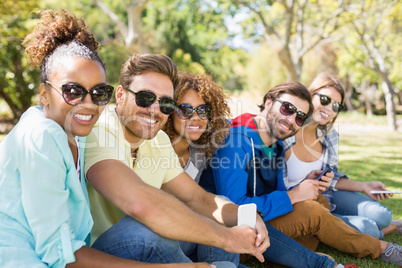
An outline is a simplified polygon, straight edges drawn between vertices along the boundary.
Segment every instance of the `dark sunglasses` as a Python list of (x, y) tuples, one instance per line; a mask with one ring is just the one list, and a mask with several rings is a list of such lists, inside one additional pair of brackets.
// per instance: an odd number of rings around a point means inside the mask
[(204, 120), (208, 120), (211, 115), (212, 111), (212, 107), (211, 106), (207, 104), (203, 104), (195, 108), (192, 106), (188, 104), (182, 104), (178, 106), (177, 113), (180, 119), (186, 120), (191, 118), (193, 115), (195, 111), (196, 111), (200, 119)]
[(153, 92), (144, 90), (137, 92), (135, 92), (130, 89), (125, 89), (128, 91), (132, 93), (136, 96), (135, 101), (138, 106), (144, 108), (150, 107), (157, 99), (159, 102), (159, 107), (160, 111), (164, 114), (169, 115), (173, 113), (177, 107), (177, 104), (175, 100), (169, 97), (165, 97), (157, 98), (157, 97)]
[(90, 94), (92, 101), (95, 105), (102, 106), (107, 104), (110, 100), (112, 96), (114, 90), (113, 86), (102, 84), (94, 87), (88, 91), (82, 86), (78, 84), (74, 83), (70, 83), (61, 85), (48, 81), (45, 82), (48, 84), (58, 92), (60, 93), (54, 86), (60, 87), (62, 91), (61, 94), (65, 102), (70, 105), (75, 106), (83, 102), (88, 93)]
[(344, 107), (341, 103), (333, 101), (332, 100), (331, 98), (325, 95), (318, 93), (313, 93), (320, 96), (320, 101), (321, 105), (326, 106), (330, 104), (332, 101), (332, 108), (333, 112), (338, 113), (344, 109)]
[(281, 103), (280, 111), (281, 113), (282, 114), (286, 116), (290, 116), (296, 113), (295, 121), (297, 125), (301, 127), (304, 124), (308, 117), (307, 114), (299, 110), (297, 110), (296, 106), (289, 102), (281, 100), (282, 99), (275, 98), (275, 100)]

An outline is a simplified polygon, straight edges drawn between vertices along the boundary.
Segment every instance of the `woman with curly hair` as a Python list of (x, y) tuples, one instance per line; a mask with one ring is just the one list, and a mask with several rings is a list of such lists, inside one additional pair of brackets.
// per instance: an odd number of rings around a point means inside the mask
[[(41, 105), (29, 108), (22, 116), (19, 122), (0, 145), (0, 267), (127, 267), (136, 266), (167, 267), (163, 265), (141, 263), (118, 258), (93, 249), (89, 247), (90, 235), (93, 222), (90, 212), (86, 187), (86, 182), (83, 172), (84, 155), (82, 143), (86, 140), (77, 138), (88, 135), (113, 93), (113, 87), (106, 84), (106, 76), (104, 64), (97, 54), (99, 46), (83, 21), (65, 11), (58, 13), (50, 11), (41, 11), (42, 18), (34, 32), (25, 38), (26, 51), (30, 54), (30, 62), (35, 65), (40, 65), (41, 79), (39, 90)], [(183, 267), (172, 263), (170, 267)]]
[(180, 74), (179, 83), (174, 98), (178, 104), (178, 108), (169, 118), (164, 129), (169, 136), (175, 151), (179, 158), (182, 166), (187, 173), (198, 183), (202, 172), (206, 165), (207, 160), (211, 158), (215, 151), (224, 141), (228, 133), (230, 113), (230, 109), (227, 103), (228, 98), (225, 95), (221, 87), (211, 80), (213, 79), (206, 75), (201, 75), (186, 73)]

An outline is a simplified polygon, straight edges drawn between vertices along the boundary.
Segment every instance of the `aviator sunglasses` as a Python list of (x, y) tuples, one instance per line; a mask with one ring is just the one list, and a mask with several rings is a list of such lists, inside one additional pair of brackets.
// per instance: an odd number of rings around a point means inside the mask
[(320, 101), (321, 105), (326, 106), (330, 104), (332, 101), (332, 108), (333, 112), (338, 113), (342, 110), (343, 110), (344, 106), (338, 102), (333, 101), (331, 98), (325, 95), (318, 93), (313, 93), (320, 96)]
[(162, 113), (168, 115), (172, 114), (177, 107), (177, 104), (175, 100), (169, 97), (163, 97), (157, 98), (157, 97), (153, 92), (144, 90), (136, 92), (135, 92), (130, 89), (126, 88), (126, 90), (132, 93), (136, 96), (135, 101), (138, 106), (142, 108), (146, 108), (150, 107), (157, 99), (159, 102), (159, 108)]
[(114, 88), (110, 85), (101, 84), (94, 87), (88, 91), (82, 86), (78, 84), (74, 83), (70, 83), (61, 85), (48, 81), (45, 82), (48, 84), (58, 92), (60, 93), (54, 86), (60, 87), (62, 91), (61, 94), (65, 102), (70, 105), (75, 106), (83, 102), (88, 93), (90, 94), (92, 101), (95, 105), (102, 106), (106, 105), (110, 100), (112, 96)]
[(297, 110), (296, 106), (289, 102), (281, 100), (282, 99), (275, 98), (275, 100), (281, 103), (280, 111), (281, 113), (282, 114), (286, 116), (290, 116), (296, 113), (295, 121), (297, 125), (301, 127), (304, 124), (308, 117), (307, 114), (299, 110)]
[(212, 107), (208, 104), (204, 104), (200, 105), (196, 108), (188, 104), (182, 104), (178, 106), (177, 113), (180, 119), (186, 120), (191, 118), (193, 115), (195, 111), (196, 111), (200, 119), (204, 120), (208, 120), (211, 115), (212, 111)]

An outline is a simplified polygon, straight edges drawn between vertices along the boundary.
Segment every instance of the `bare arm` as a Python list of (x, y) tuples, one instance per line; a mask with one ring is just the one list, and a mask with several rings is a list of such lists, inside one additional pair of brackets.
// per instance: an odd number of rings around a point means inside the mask
[[(148, 185), (141, 180), (137, 174), (123, 163), (117, 160), (103, 160), (91, 166), (87, 173), (87, 179), (98, 192), (110, 201), (125, 213), (142, 223), (159, 235), (170, 239), (190, 242), (202, 244), (221, 248), (229, 252), (238, 253), (248, 253), (254, 255), (262, 261), (262, 252), (254, 246), (257, 234), (254, 230), (246, 226), (227, 228), (218, 224), (211, 220), (196, 213), (177, 199), (161, 190)], [(242, 243), (235, 243), (240, 240)]]
[(341, 178), (334, 187), (338, 190), (350, 191), (355, 192), (360, 192), (364, 193), (372, 199), (378, 201), (378, 200), (382, 200), (394, 196), (391, 194), (371, 194), (370, 191), (375, 190), (387, 190), (385, 185), (381, 182), (377, 181), (364, 182), (354, 181), (344, 178)]
[[(183, 172), (174, 179), (163, 185), (162, 189), (174, 195), (194, 210), (201, 214), (227, 226), (237, 226), (237, 221), (238, 205), (207, 192), (196, 183), (193, 180), (187, 173)], [(265, 224), (257, 214), (257, 228), (256, 226), (257, 238), (254, 245), (261, 250), (262, 254), (269, 245), (268, 233)]]
[(175, 178), (167, 183), (163, 184), (162, 189), (167, 192), (173, 195), (183, 202), (195, 211), (226, 226), (232, 227), (237, 225), (237, 215), (238, 205), (207, 192), (198, 185), (187, 173), (184, 172)]
[(83, 247), (75, 252), (76, 262), (72, 263), (66, 265), (67, 268), (86, 268), (86, 267), (90, 268), (94, 267), (101, 268), (115, 267), (122, 268), (136, 267), (157, 268), (173, 268), (177, 267), (186, 268), (207, 268), (214, 267), (206, 263), (183, 263), (179, 264), (175, 263), (171, 264), (154, 264), (141, 262), (125, 259), (110, 255), (92, 248), (87, 247)]

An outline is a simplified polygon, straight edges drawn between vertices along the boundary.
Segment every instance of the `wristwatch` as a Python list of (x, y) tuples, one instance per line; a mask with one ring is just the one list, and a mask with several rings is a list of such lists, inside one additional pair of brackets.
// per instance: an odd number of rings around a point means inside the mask
[(257, 209), (257, 213), (262, 219), (264, 222), (264, 215), (261, 211)]

